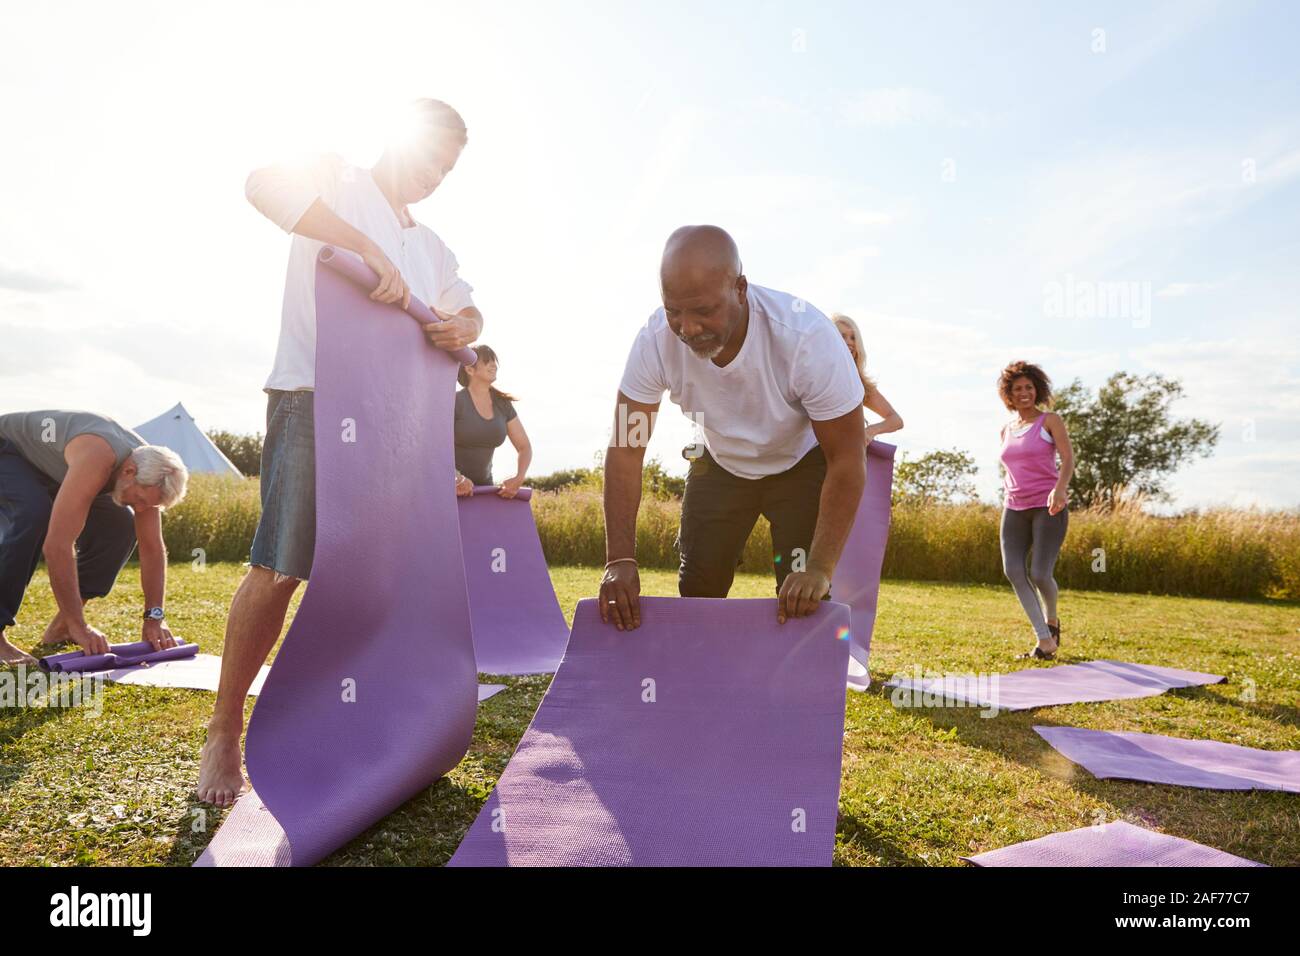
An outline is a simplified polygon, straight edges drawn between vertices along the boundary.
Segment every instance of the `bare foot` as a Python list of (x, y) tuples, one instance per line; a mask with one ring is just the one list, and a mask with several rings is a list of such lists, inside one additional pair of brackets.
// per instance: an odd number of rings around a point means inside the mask
[(70, 641), (71, 637), (64, 620), (61, 610), (56, 614), (47, 627), (41, 639), (42, 643), (46, 645), (58, 645)]
[(32, 666), (37, 664), (36, 658), (12, 644), (7, 638), (0, 634), (0, 664), (20, 664)]
[(221, 807), (231, 806), (247, 786), (242, 770), (242, 758), (239, 733), (223, 733), (209, 728), (207, 740), (202, 748), (199, 780), (195, 790), (196, 797), (201, 801)]

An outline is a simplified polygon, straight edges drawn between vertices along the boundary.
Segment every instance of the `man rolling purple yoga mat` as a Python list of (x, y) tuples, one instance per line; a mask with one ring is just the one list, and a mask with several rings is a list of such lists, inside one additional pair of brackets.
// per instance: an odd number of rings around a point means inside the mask
[(1005, 711), (1012, 711), (1083, 702), (1093, 702), (1154, 696), (1171, 689), (1224, 682), (1223, 676), (1160, 666), (1101, 660), (1079, 664), (1029, 668), (1008, 674), (982, 675), (949, 675), (945, 677), (916, 679), (896, 675), (886, 686), (936, 698), (935, 703), (915, 702), (911, 706), (932, 706), (973, 705)]
[(350, 253), (323, 254), (316, 270), (316, 541), (310, 581), (249, 722), (245, 760), (262, 809), (244, 796), (198, 862), (203, 865), (278, 864), (311, 865), (395, 809), (456, 765), (468, 749), (475, 718), (477, 680), (454, 496), (452, 406), (457, 360), (427, 344), (420, 328), (397, 307), (369, 300), (376, 277), (347, 278)]
[(1054, 834), (962, 859), (981, 867), (1260, 867), (1264, 865), (1188, 840), (1151, 831), (1120, 820)]
[(833, 575), (831, 593), (833, 599), (849, 604), (852, 610), (850, 652), (851, 658), (848, 685), (854, 690), (866, 690), (869, 684), (868, 664), (870, 643), (876, 615), (882, 565), (890, 528), (893, 467), (896, 446), (873, 440), (867, 447), (866, 481), (853, 526)]
[(197, 654), (198, 646), (176, 638), (176, 646), (156, 651), (148, 641), (110, 645), (109, 653), (90, 655), (77, 651), (47, 656), (38, 660), (39, 667), (45, 672), (97, 672), (158, 662), (191, 658)]
[(1278, 790), (1300, 794), (1300, 751), (1270, 751), (1211, 740), (1186, 739), (1138, 732), (1104, 731), (1062, 726), (1034, 726), (1034, 730), (1055, 749), (1099, 779), (1118, 779), (1220, 790)]
[(457, 498), (463, 560), (469, 596), (477, 671), (490, 674), (530, 674), (554, 672), (563, 656), (570, 632), (553, 589), (531, 510), (531, 489), (524, 488), (512, 499), (499, 497), (495, 486), (476, 486), (473, 495)]
[(596, 600), (579, 603), (567, 653), (518, 748), (450, 863), (457, 866), (554, 865), (830, 865), (834, 846), (842, 752), (850, 611), (845, 605), (825, 601), (813, 615), (776, 623), (776, 599), (641, 598), (642, 627), (622, 632), (601, 622)]

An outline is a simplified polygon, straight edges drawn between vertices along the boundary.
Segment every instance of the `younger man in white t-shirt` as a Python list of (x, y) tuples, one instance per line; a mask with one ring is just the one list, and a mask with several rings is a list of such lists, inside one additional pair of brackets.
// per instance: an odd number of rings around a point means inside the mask
[(427, 198), (451, 171), (468, 139), (461, 115), (444, 102), (425, 98), (412, 103), (409, 128), (370, 169), (350, 165), (331, 155), (301, 166), (273, 166), (253, 171), (246, 183), (246, 197), (263, 215), (293, 235), (286, 277), (279, 342), (273, 369), (265, 386), (269, 406), (261, 469), (262, 512), (252, 545), (249, 571), (234, 596), (228, 619), (219, 688), (202, 755), (197, 797), (220, 806), (231, 805), (244, 786), (240, 743), (247, 690), (279, 637), (294, 590), (310, 575), (315, 541), (315, 487), (313, 407), (316, 333), (315, 262), (319, 249), (326, 243), (356, 252), (381, 278), (370, 299), (407, 306), (414, 293), (443, 320), (424, 327), (432, 346), (454, 352), (477, 339), (483, 320), (470, 297), (472, 289), (458, 274), (457, 260), (437, 235), (413, 219), (407, 207)]
[(622, 629), (639, 627), (639, 581), (635, 560), (635, 530), (645, 449), (664, 390), (696, 422), (704, 439), (704, 451), (692, 461), (683, 500), (680, 535), (679, 591), (682, 596), (727, 597), (746, 542), (760, 513), (769, 519), (772, 529), (779, 621), (811, 614), (829, 593), (831, 576), (850, 531), (865, 481), (861, 380), (837, 329), (824, 315), (796, 297), (747, 283), (733, 238), (716, 226), (688, 226), (674, 231), (665, 248), (661, 269), (662, 308), (654, 312), (632, 346), (619, 391), (614, 432), (605, 458), (606, 567), (600, 590), (601, 617)]

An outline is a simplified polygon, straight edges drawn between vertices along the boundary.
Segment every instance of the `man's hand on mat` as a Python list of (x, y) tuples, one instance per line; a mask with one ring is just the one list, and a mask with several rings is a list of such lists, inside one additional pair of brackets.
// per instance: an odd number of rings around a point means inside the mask
[(385, 255), (377, 245), (363, 252), (363, 261), (379, 275), (379, 283), (369, 296), (372, 300), (384, 303), (400, 303), (404, 310), (409, 304), (411, 293), (405, 281), (398, 270)]
[(478, 334), (478, 325), (472, 318), (442, 311), (435, 308), (434, 312), (442, 321), (425, 324), (424, 329), (427, 337), (431, 344), (440, 349), (448, 351), (455, 351), (469, 345)]
[(808, 616), (816, 611), (822, 599), (830, 591), (830, 581), (828, 576), (819, 571), (811, 570), (800, 572), (792, 572), (785, 578), (778, 595), (778, 623), (784, 624), (788, 618)]
[(510, 478), (503, 482), (498, 492), (499, 496), (505, 498), (514, 498), (518, 493), (523, 483), (524, 479), (517, 476)]
[(622, 562), (611, 566), (604, 571), (599, 593), (599, 602), (602, 621), (607, 624), (613, 622), (620, 631), (636, 629), (640, 624), (639, 593), (640, 589), (639, 576), (636, 565), (630, 562)]
[(149, 620), (144, 622), (142, 630), (142, 639), (148, 642), (155, 651), (176, 647), (175, 639), (167, 626), (162, 621), (154, 620)]
[(70, 639), (82, 648), (83, 652), (88, 655), (109, 653), (109, 646), (106, 636), (96, 628), (84, 622), (68, 622), (68, 634)]

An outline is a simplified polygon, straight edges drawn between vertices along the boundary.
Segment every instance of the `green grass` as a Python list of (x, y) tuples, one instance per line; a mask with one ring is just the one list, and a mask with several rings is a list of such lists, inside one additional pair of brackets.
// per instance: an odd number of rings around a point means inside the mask
[[(1228, 683), (1137, 700), (1050, 708), (986, 719), (973, 709), (898, 710), (878, 684), (918, 664), (930, 670), (1003, 671), (1027, 665), (1010, 659), (1031, 641), (1009, 587), (885, 581), (872, 651), (873, 691), (848, 694), (840, 821), (835, 860), (840, 865), (957, 865), (960, 856), (1103, 820), (1124, 819), (1274, 865), (1300, 865), (1300, 796), (1265, 792), (1220, 792), (1095, 779), (1054, 752), (1029, 728), (1036, 723), (1141, 731), (1211, 739), (1270, 749), (1300, 749), (1300, 615), (1295, 605), (1069, 591), (1063, 595), (1063, 663), (1105, 657), (1224, 673)], [(98, 719), (67, 709), (0, 710), (0, 864), (189, 864), (205, 846), (222, 815), (195, 804), (190, 795), (212, 696), (202, 692), (108, 685)], [(454, 771), (329, 858), (333, 865), (439, 865), (448, 859), (505, 765), (543, 695), (549, 678), (498, 678), (510, 688), (481, 706), (471, 751)], [(220, 653), (226, 608), (243, 569), (229, 562), (196, 573), (188, 564), (173, 565), (168, 588), (172, 627), (207, 652)], [(91, 605), (90, 619), (117, 640), (136, 639), (141, 598), (133, 565), (109, 598)], [(38, 574), (11, 639), (31, 648), (53, 608), (47, 582)], [(565, 615), (596, 587), (597, 570), (562, 566), (552, 572)], [(770, 596), (773, 586), (765, 575), (741, 575), (733, 596)], [(642, 576), (645, 594), (674, 595), (673, 574), (650, 570)]]

